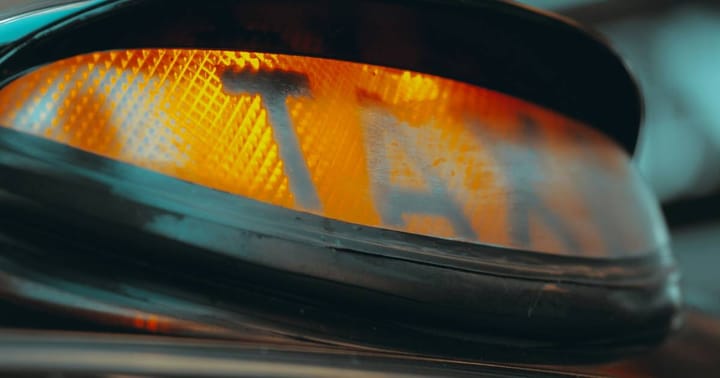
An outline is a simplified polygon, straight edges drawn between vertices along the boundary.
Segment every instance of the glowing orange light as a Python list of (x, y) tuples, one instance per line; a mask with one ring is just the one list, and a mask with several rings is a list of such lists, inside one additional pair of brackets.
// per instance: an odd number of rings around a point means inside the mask
[(562, 254), (608, 255), (647, 252), (663, 237), (655, 217), (656, 211), (639, 198), (644, 194), (627, 167), (627, 157), (603, 136), (581, 124), (546, 109), (497, 92), (433, 76), (376, 66), (314, 58), (243, 52), (157, 49), (101, 52), (66, 59), (35, 70), (0, 90), (0, 124), (77, 148), (247, 198), (357, 224), (468, 241)]
[(134, 328), (143, 330), (155, 333), (163, 331), (166, 327), (161, 327), (168, 321), (154, 314), (136, 313), (132, 318), (132, 325)]

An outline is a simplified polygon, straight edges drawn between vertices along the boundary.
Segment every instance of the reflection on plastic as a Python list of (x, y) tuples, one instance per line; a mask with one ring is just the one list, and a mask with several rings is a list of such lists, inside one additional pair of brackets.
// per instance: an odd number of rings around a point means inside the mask
[(666, 241), (665, 228), (653, 199), (637, 178), (624, 153), (603, 136), (588, 127), (543, 108), (500, 93), (438, 77), (369, 65), (313, 58), (258, 53), (159, 49), (103, 52), (73, 57), (38, 69), (0, 89), (0, 121), (2, 125), (202, 185), (260, 201), (352, 223), (433, 236), (557, 254), (603, 257), (634, 255), (651, 251)]

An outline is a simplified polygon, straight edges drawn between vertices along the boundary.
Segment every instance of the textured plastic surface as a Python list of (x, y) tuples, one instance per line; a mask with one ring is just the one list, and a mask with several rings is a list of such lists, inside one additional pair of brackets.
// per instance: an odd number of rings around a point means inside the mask
[(570, 256), (625, 257), (646, 254), (667, 243), (664, 225), (652, 197), (638, 179), (624, 152), (596, 130), (552, 111), (494, 91), (430, 75), (364, 64), (288, 55), (206, 50), (148, 49), (92, 53), (62, 60), (28, 73), (0, 90), (0, 124), (5, 126), (202, 185), (268, 203), (352, 223), (469, 242)]

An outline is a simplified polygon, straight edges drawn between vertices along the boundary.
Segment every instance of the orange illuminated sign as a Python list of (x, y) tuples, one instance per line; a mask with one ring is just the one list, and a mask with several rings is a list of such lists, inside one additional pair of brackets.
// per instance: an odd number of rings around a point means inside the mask
[(604, 136), (584, 125), (546, 109), (497, 92), (430, 75), (363, 64), (297, 56), (225, 51), (157, 49), (101, 52), (74, 57), (36, 69), (0, 90), (0, 124), (103, 156), (247, 198), (352, 223), (433, 236), (565, 255), (616, 256), (650, 252), (666, 237), (655, 205), (648, 202), (625, 154)]

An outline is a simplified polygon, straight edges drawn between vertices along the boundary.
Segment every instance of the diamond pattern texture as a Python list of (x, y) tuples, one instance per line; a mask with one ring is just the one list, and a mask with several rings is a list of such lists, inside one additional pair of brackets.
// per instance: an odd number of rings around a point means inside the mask
[(664, 237), (654, 209), (644, 199), (645, 194), (629, 169), (627, 157), (603, 136), (585, 126), (546, 109), (497, 92), (433, 76), (363, 64), (287, 55), (205, 50), (153, 49), (99, 52), (66, 59), (36, 69), (0, 90), (0, 124), (96, 154), (236, 195), (352, 223), (473, 242), (568, 255), (614, 256), (650, 250)]

